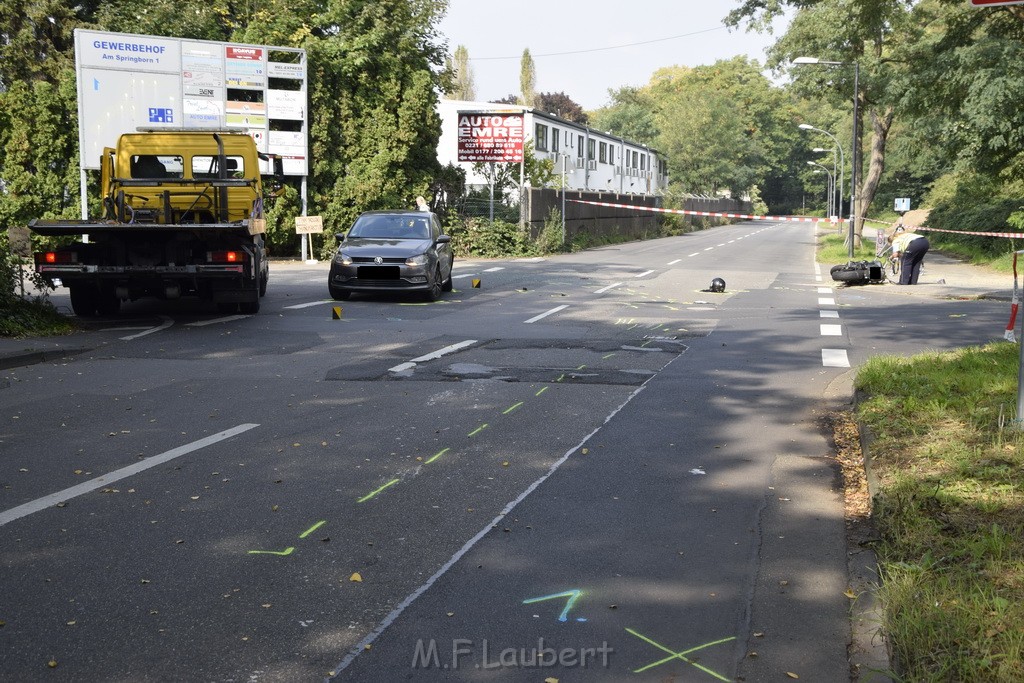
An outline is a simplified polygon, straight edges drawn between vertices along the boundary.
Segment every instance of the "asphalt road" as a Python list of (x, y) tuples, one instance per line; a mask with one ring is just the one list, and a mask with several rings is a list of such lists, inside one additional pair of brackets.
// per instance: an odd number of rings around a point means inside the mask
[[(545, 259), (457, 262), (454, 292), (430, 306), (395, 297), (326, 299), (326, 264), (275, 264), (260, 315), (223, 317), (194, 302), (137, 302), (83, 334), (92, 349), (72, 359), (5, 370), (0, 385), (0, 679), (21, 681), (288, 681), (321, 680), (704, 681), (849, 680), (850, 606), (841, 495), (822, 416), (850, 399), (850, 369), (874, 353), (906, 353), (985, 342), (1005, 323), (1005, 303), (898, 297), (885, 287), (835, 289), (814, 262), (812, 224), (750, 223)], [(715, 276), (727, 281), (723, 295), (704, 291)]]

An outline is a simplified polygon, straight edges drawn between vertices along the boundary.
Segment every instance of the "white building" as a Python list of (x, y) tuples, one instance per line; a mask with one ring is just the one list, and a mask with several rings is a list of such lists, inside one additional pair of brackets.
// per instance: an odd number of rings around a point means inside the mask
[(457, 133), (459, 112), (493, 112), (498, 113), (523, 112), (525, 138), (532, 142), (536, 158), (553, 160), (556, 174), (560, 176), (564, 171), (566, 188), (570, 190), (652, 195), (661, 193), (668, 184), (667, 164), (663, 156), (649, 147), (563, 119), (555, 115), (522, 106), (455, 100), (440, 100), (439, 111), (442, 121), (442, 131), (437, 152), (438, 160), (442, 165), (451, 163), (465, 168), (467, 187), (486, 187), (487, 180), (474, 172), (472, 162), (459, 162)]

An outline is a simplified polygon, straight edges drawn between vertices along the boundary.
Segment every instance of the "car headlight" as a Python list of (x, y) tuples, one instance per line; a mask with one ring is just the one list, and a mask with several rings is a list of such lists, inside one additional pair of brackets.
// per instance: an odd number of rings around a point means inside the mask
[(338, 252), (335, 257), (335, 262), (341, 265), (352, 265), (352, 258), (347, 254), (343, 252)]
[(427, 258), (426, 254), (418, 254), (420, 255), (413, 256), (406, 259), (405, 263), (409, 266), (422, 266), (427, 264)]

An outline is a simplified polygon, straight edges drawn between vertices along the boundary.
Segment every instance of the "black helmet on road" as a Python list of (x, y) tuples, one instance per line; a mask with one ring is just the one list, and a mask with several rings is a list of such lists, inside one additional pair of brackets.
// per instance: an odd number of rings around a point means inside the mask
[(712, 292), (721, 293), (725, 291), (726, 283), (722, 278), (714, 278), (711, 282), (709, 289)]

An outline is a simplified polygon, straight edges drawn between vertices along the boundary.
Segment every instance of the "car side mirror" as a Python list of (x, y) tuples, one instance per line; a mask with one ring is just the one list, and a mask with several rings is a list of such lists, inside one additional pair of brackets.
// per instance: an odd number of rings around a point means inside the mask
[(334, 235), (336, 240), (339, 244), (345, 239), (346, 235), (346, 233), (337, 233)]
[(448, 235), (444, 234), (438, 236), (436, 242), (440, 244), (445, 243), (450, 243), (451, 239), (452, 238)]

